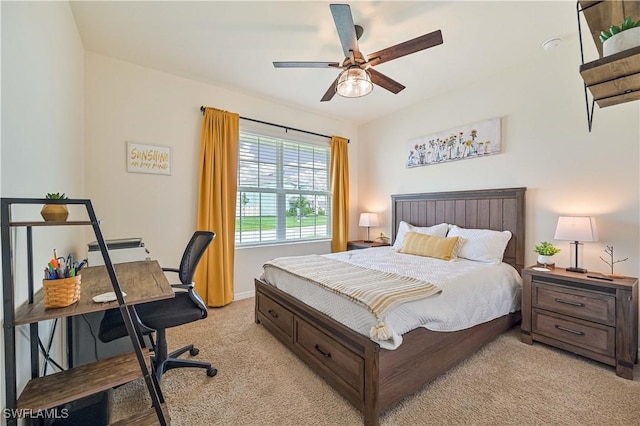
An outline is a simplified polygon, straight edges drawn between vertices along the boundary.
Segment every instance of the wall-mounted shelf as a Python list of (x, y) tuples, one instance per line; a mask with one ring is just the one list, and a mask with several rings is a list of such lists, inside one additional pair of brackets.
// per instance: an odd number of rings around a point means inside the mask
[(598, 106), (602, 108), (640, 99), (640, 46), (590, 62), (580, 67), (580, 74)]
[[(635, 19), (640, 19), (640, 1), (626, 0), (602, 0), (598, 1), (588, 0), (581, 0), (577, 2), (578, 24), (582, 61), (580, 68), (580, 73), (584, 81), (586, 105), (589, 131), (591, 132), (595, 102), (601, 108), (607, 107), (631, 101), (640, 100), (640, 47), (633, 48), (607, 57), (602, 57), (602, 44), (599, 39), (600, 33), (605, 30), (609, 29), (611, 25), (620, 25), (626, 17), (631, 16)], [(600, 59), (585, 63), (580, 20), (580, 13), (584, 14), (588, 27), (599, 53)], [(593, 100), (589, 101), (589, 91)]]

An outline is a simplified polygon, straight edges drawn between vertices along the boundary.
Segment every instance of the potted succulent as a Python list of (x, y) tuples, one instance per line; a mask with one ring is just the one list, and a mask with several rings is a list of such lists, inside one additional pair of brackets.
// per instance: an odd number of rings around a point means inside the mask
[(534, 250), (538, 255), (538, 263), (546, 265), (554, 264), (552, 257), (556, 254), (562, 250), (555, 247), (551, 242), (544, 241), (539, 244), (535, 246)]
[(607, 30), (601, 32), (600, 39), (603, 44), (603, 56), (608, 56), (640, 45), (640, 20), (634, 21), (632, 17), (627, 17), (621, 25), (613, 25)]
[[(45, 204), (40, 212), (45, 221), (66, 221), (69, 213), (67, 206), (64, 204), (57, 204)], [(67, 199), (66, 194), (54, 193), (48, 193), (45, 198), (52, 200), (62, 200)]]

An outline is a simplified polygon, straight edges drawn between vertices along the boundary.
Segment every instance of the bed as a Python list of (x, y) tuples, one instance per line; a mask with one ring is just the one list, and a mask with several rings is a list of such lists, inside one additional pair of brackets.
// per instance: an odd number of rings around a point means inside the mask
[[(439, 332), (420, 327), (404, 334), (402, 344), (393, 350), (382, 349), (379, 344), (257, 277), (255, 281), (256, 295), (255, 321), (262, 325), (321, 376), (328, 383), (363, 413), (365, 425), (378, 425), (379, 415), (467, 357), (520, 321), (520, 312), (514, 312), (470, 328), (452, 332)], [(430, 226), (445, 222), (469, 229), (508, 230), (513, 234), (505, 250), (503, 260), (520, 272), (524, 265), (524, 250), (525, 188), (392, 195), (392, 242), (396, 237), (398, 225), (403, 221), (419, 226)]]

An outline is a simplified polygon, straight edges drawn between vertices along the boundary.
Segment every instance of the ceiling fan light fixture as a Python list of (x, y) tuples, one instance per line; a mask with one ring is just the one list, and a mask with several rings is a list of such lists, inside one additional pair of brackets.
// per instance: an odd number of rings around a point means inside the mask
[(357, 66), (352, 66), (342, 72), (339, 76), (336, 86), (336, 93), (342, 97), (351, 98), (355, 98), (364, 96), (370, 93), (373, 89), (373, 85), (369, 74), (366, 70), (362, 69)]

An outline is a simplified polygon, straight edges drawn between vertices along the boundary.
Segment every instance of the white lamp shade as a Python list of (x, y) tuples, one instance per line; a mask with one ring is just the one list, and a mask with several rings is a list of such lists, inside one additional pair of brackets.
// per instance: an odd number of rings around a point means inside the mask
[(595, 218), (583, 216), (578, 217), (560, 216), (558, 221), (554, 239), (559, 240), (590, 242), (598, 241), (598, 236)]
[(366, 227), (372, 227), (378, 226), (378, 217), (376, 213), (361, 213), (359, 221), (359, 226)]

